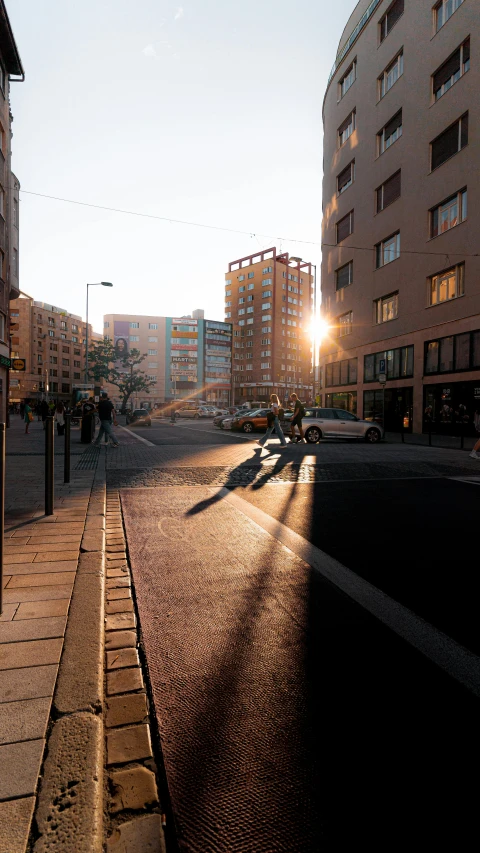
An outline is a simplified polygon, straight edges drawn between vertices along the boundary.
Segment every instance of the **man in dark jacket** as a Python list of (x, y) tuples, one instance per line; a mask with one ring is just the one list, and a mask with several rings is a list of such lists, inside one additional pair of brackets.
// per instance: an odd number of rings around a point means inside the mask
[(119, 444), (113, 431), (112, 424), (112, 418), (114, 426), (118, 425), (116, 418), (114, 405), (108, 398), (108, 394), (103, 391), (98, 406), (98, 411), (101, 427), (97, 438), (94, 444), (99, 447), (102, 436), (104, 435), (110, 439), (114, 447), (118, 447)]

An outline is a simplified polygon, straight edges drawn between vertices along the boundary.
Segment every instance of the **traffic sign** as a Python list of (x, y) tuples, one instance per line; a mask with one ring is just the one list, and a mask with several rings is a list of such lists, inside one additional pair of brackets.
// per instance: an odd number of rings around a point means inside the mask
[(385, 373), (380, 373), (378, 379), (378, 380), (380, 383), (381, 384), (386, 384), (387, 378)]

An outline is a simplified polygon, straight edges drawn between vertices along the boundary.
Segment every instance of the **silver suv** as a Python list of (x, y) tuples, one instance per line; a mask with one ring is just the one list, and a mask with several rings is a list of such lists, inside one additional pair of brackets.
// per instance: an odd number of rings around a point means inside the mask
[(376, 443), (384, 437), (384, 431), (381, 425), (360, 419), (351, 413), (339, 408), (315, 408), (305, 407), (305, 416), (303, 420), (304, 435), (308, 443), (316, 443), (323, 438), (352, 438), (363, 439), (371, 443)]

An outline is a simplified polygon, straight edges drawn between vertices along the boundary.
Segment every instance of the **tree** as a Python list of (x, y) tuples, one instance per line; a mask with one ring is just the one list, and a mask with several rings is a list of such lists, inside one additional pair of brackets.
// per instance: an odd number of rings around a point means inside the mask
[(133, 349), (119, 357), (112, 342), (106, 339), (101, 342), (93, 342), (89, 350), (89, 367), (88, 376), (98, 384), (103, 380), (117, 387), (122, 397), (121, 412), (125, 411), (129, 399), (132, 394), (143, 392), (148, 393), (155, 384), (155, 380), (150, 380), (144, 372), (135, 368), (145, 360), (147, 354), (142, 355), (138, 349)]

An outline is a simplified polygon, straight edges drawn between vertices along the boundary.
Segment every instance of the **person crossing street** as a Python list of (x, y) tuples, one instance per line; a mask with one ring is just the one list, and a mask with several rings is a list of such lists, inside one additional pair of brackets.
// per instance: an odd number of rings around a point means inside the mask
[[(306, 443), (302, 425), (302, 420), (305, 415), (305, 410), (304, 405), (298, 398), (295, 392), (291, 394), (291, 399), (294, 405), (294, 414), (291, 423), (291, 443)], [(295, 430), (295, 426), (297, 426), (299, 431), (300, 436), (298, 439)]]
[(112, 424), (112, 415), (113, 417), (113, 423), (116, 427), (118, 424), (116, 417), (114, 404), (108, 399), (108, 395), (106, 392), (102, 392), (100, 400), (98, 404), (98, 413), (100, 420), (100, 429), (96, 440), (93, 442), (96, 447), (100, 446), (101, 439), (103, 435), (110, 439), (113, 447), (118, 447), (119, 443), (113, 431)]

